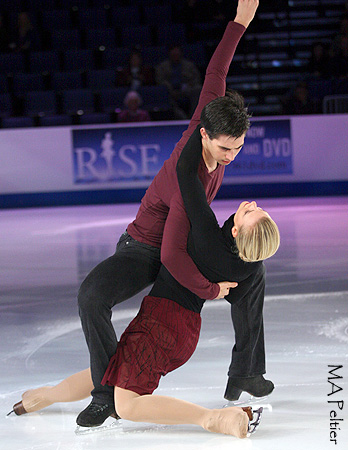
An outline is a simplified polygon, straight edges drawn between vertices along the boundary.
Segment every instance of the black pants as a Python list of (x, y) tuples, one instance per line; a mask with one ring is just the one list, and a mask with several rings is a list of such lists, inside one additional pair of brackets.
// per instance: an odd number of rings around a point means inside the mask
[(264, 341), (263, 312), (265, 285), (265, 267), (262, 263), (260, 268), (250, 284), (245, 294), (240, 298), (236, 298), (231, 307), (231, 313), (235, 334), (235, 344), (232, 351), (232, 360), (228, 374), (231, 377), (247, 377), (259, 375), (265, 373), (265, 350)]
[[(94, 389), (91, 394), (97, 402), (113, 403), (113, 388), (109, 386), (101, 386), (101, 382), (111, 357), (115, 354), (117, 343), (116, 335), (111, 321), (112, 307), (133, 296), (154, 282), (160, 267), (160, 249), (140, 243), (124, 232), (118, 243), (115, 254), (98, 264), (88, 275), (81, 285), (78, 296), (79, 312), (83, 329), (90, 354), (90, 364)], [(232, 360), (229, 371), (229, 376), (246, 377), (265, 373), (265, 358), (262, 314), (265, 283), (264, 265), (260, 270), (246, 294), (231, 306), (231, 310), (236, 342), (232, 352)]]
[(103, 403), (113, 403), (113, 387), (107, 386), (101, 386), (101, 382), (111, 357), (115, 354), (117, 345), (117, 338), (111, 321), (112, 307), (130, 298), (154, 282), (160, 267), (160, 249), (138, 242), (126, 233), (123, 233), (118, 243), (115, 254), (98, 264), (87, 276), (81, 285), (78, 296), (79, 312), (83, 329), (90, 354), (90, 364), (94, 388), (92, 395), (95, 401)]

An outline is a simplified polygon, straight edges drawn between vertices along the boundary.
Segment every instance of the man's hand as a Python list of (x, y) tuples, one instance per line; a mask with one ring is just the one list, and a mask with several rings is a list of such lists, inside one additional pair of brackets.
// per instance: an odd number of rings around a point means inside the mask
[(239, 0), (237, 10), (236, 16), (234, 20), (236, 22), (242, 25), (246, 28), (247, 28), (250, 23), (253, 19), (254, 17), (259, 4), (259, 0)]
[(219, 282), (218, 284), (220, 288), (220, 290), (219, 294), (216, 298), (216, 299), (220, 299), (225, 297), (225, 296), (229, 294), (229, 292), (230, 288), (234, 288), (238, 286), (238, 283), (234, 282), (231, 282), (225, 281), (223, 282)]

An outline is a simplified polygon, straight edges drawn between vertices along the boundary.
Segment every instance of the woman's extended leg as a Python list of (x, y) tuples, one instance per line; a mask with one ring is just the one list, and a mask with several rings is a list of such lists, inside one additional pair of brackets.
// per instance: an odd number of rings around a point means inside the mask
[(117, 387), (115, 387), (115, 404), (118, 414), (122, 418), (136, 422), (147, 422), (159, 424), (195, 424), (200, 426), (208, 431), (232, 435), (243, 439), (247, 436), (249, 420), (248, 415), (242, 408), (234, 407), (211, 410), (195, 404), (171, 397), (152, 395), (140, 395), (132, 391)]
[(17, 415), (23, 414), (40, 410), (54, 403), (61, 402), (71, 402), (81, 400), (89, 396), (93, 387), (91, 376), (90, 369), (86, 369), (65, 379), (56, 386), (46, 386), (24, 392), (22, 396), (22, 401), (14, 405), (13, 410)]

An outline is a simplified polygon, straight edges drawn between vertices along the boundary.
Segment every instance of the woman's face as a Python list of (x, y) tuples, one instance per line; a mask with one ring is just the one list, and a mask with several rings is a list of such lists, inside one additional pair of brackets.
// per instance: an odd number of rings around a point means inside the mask
[(263, 217), (269, 217), (269, 214), (261, 208), (256, 205), (258, 204), (254, 201), (251, 202), (245, 201), (240, 204), (238, 209), (234, 217), (234, 226), (232, 229), (232, 233), (233, 237), (237, 237), (238, 231), (241, 227), (247, 228), (254, 225)]

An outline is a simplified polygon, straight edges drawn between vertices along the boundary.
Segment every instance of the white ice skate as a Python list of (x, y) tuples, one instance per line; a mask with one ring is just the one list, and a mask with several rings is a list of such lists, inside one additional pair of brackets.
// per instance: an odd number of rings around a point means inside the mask
[(255, 433), (257, 429), (260, 424), (263, 411), (263, 407), (257, 408), (259, 409), (254, 410), (250, 408), (251, 414), (251, 418), (248, 412), (249, 420), (248, 430), (247, 437), (250, 437), (251, 434)]

